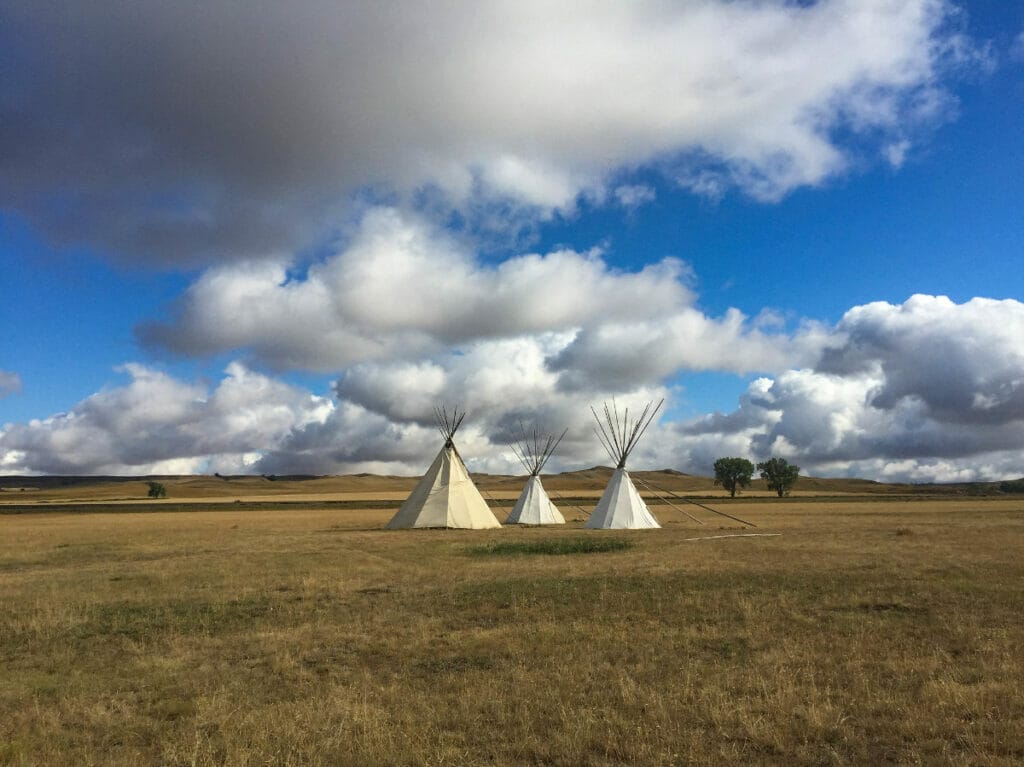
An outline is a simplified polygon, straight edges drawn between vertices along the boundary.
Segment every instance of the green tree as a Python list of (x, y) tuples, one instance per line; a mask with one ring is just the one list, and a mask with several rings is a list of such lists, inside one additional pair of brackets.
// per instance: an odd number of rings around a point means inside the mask
[(800, 467), (789, 463), (785, 459), (772, 457), (765, 461), (757, 464), (757, 468), (760, 472), (760, 476), (767, 481), (767, 488), (776, 491), (779, 497), (788, 496), (791, 489), (798, 479)]
[(161, 483), (153, 481), (147, 483), (149, 488), (148, 493), (148, 497), (157, 499), (166, 497), (166, 487)]
[(730, 497), (735, 497), (737, 487), (748, 487), (754, 472), (754, 466), (748, 459), (736, 457), (724, 457), (717, 460), (714, 465), (715, 483), (721, 485), (730, 492)]

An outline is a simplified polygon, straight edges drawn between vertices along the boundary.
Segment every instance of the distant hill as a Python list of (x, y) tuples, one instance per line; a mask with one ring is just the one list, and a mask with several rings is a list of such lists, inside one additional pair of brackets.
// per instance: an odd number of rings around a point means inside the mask
[[(0, 502), (141, 500), (146, 498), (149, 480), (166, 484), (170, 498), (234, 498), (283, 496), (321, 498), (335, 494), (401, 495), (411, 490), (418, 478), (361, 474), (334, 476), (286, 475), (274, 476), (228, 475), (94, 476), (0, 476)], [(994, 482), (935, 484), (882, 483), (865, 479), (801, 477), (793, 492), (794, 496), (872, 495), (893, 496), (916, 496), (925, 495), (964, 496), (1024, 494), (1024, 479)], [(645, 496), (661, 492), (695, 496), (720, 497), (726, 494), (711, 478), (687, 474), (671, 469), (630, 472)], [(545, 485), (553, 491), (588, 495), (602, 491), (613, 471), (609, 466), (596, 466), (585, 469), (544, 476)], [(474, 473), (473, 477), (482, 490), (500, 494), (519, 490), (523, 477)], [(773, 495), (758, 478), (739, 497)]]

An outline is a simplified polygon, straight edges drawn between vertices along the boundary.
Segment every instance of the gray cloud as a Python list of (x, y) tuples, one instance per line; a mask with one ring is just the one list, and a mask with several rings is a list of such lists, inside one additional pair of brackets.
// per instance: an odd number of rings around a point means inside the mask
[(0, 399), (22, 391), (22, 382), (20, 377), (16, 372), (0, 370)]
[(522, 205), (538, 216), (572, 209), (579, 193), (606, 200), (622, 170), (654, 165), (681, 179), (701, 179), (700, 190), (738, 187), (766, 200), (845, 171), (849, 159), (835, 128), (851, 129), (891, 147), (921, 125), (942, 118), (948, 99), (940, 85), (947, 65), (961, 64), (970, 44), (945, 30), (951, 6), (939, 0), (795, 3), (591, 3), (570, 9), (524, 2), (383, 4), (374, 2), (245, 3), (222, 0), (197, 4), (115, 0), (76, 4), (4, 0), (0, 36), (0, 204), (21, 214), (55, 242), (89, 244), (129, 258), (181, 264), (275, 257), (322, 238), (352, 215), (352, 195), (422, 195), (477, 218), (473, 226), (491, 227), (489, 201), (502, 201), (506, 213)]
[[(502, 460), (515, 461), (505, 446), (518, 427), (519, 421), (552, 431), (570, 429), (560, 460), (595, 463), (603, 458), (600, 446), (593, 440), (589, 404), (618, 395), (626, 405), (666, 395), (664, 389), (656, 383), (625, 388), (611, 386), (597, 391), (569, 392), (559, 389), (559, 376), (548, 368), (546, 361), (552, 350), (561, 347), (565, 339), (551, 335), (478, 342), (460, 351), (438, 356), (430, 364), (412, 365), (405, 363), (368, 363), (349, 369), (335, 387), (338, 397), (397, 422), (411, 422), (432, 427), (434, 405), (440, 402), (457, 404), (469, 412), (468, 428), (480, 444), (487, 446), (477, 454), (492, 466), (505, 466)], [(504, 458), (494, 452), (507, 452)]]
[(384, 474), (413, 474), (424, 469), (423, 462), (439, 448), (438, 433), (434, 426), (405, 422), (393, 422), (386, 417), (349, 402), (343, 401), (328, 413), (324, 420), (294, 427), (286, 437), (272, 447), (253, 466), (253, 470), (266, 474), (301, 473), (323, 475), (327, 474), (365, 472)]
[(1024, 353), (1019, 344), (1024, 335), (1024, 304), (1013, 300), (1000, 301), (978, 298), (958, 306), (945, 297), (914, 296), (898, 308), (881, 302), (855, 308), (846, 314), (836, 329), (844, 340), (842, 345), (828, 349), (818, 369), (824, 372), (846, 372), (879, 368), (883, 378), (869, 396), (872, 407), (890, 411), (909, 401), (919, 402), (927, 416), (944, 423), (1000, 424), (1024, 418)]

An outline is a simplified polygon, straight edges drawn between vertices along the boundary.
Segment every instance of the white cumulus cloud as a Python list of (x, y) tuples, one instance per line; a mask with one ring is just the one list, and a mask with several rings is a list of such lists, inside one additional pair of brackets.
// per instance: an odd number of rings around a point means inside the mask
[(812, 471), (907, 481), (993, 479), (1024, 475), (1024, 353), (1019, 342), (1024, 336), (1024, 304), (1017, 301), (976, 298), (959, 305), (944, 297), (917, 295), (900, 305), (878, 302), (850, 309), (833, 330), (815, 367), (787, 371), (772, 379), (755, 380), (734, 414), (709, 416), (678, 427), (682, 442), (715, 443), (720, 440), (759, 458), (774, 454), (794, 460)]
[[(471, 469), (501, 472), (518, 470), (508, 444), (523, 426), (570, 431), (550, 468), (565, 471), (608, 461), (593, 433), (590, 408), (614, 397), (623, 408), (666, 397), (670, 405), (680, 392), (668, 385), (692, 351), (672, 349), (672, 335), (654, 336), (674, 363), (662, 364), (656, 346), (640, 346), (634, 376), (619, 375), (617, 365), (573, 366), (564, 358), (580, 337), (572, 330), (476, 338), (431, 352), (364, 360), (344, 367), (335, 385), (334, 398), (320, 397), (234, 362), (215, 386), (182, 381), (138, 364), (125, 366), (131, 382), (100, 391), (61, 414), (23, 424), (8, 424), (0, 434), (0, 469), (5, 473), (139, 473), (165, 471), (247, 471), (257, 473), (343, 473), (365, 471), (413, 475), (422, 470), (439, 446), (431, 414), (436, 404), (460, 405), (471, 413), (460, 435), (460, 445)], [(716, 457), (741, 454), (757, 461), (775, 455), (794, 461), (809, 474), (854, 476), (893, 481), (947, 481), (990, 480), (1021, 476), (1024, 445), (1024, 306), (1020, 301), (977, 298), (958, 304), (945, 297), (917, 295), (900, 304), (875, 303), (854, 307), (833, 327), (807, 326), (776, 336), (778, 347), (802, 362), (754, 378), (732, 412), (710, 414), (684, 422), (665, 417), (653, 426), (631, 461), (635, 468), (671, 467), (707, 475)], [(751, 355), (761, 338), (735, 318), (722, 324), (733, 343), (746, 334)], [(625, 336), (610, 338), (606, 350), (627, 345)], [(709, 359), (710, 369), (728, 369), (722, 359)]]
[(127, 385), (104, 389), (78, 403), (69, 412), (8, 426), (0, 433), (0, 455), (6, 456), (2, 464), (5, 473), (82, 474), (122, 474), (227, 472), (248, 470), (251, 457), (284, 437), (293, 427), (324, 418), (334, 405), (327, 401), (233, 363), (228, 367), (225, 378), (211, 391), (203, 385), (183, 381), (133, 362), (122, 369), (132, 378)]
[(421, 219), (389, 207), (370, 210), (347, 246), (300, 277), (289, 277), (285, 264), (228, 264), (205, 272), (178, 303), (169, 322), (145, 324), (138, 332), (146, 343), (190, 356), (242, 349), (270, 367), (336, 371), (370, 361), (418, 362), (437, 354), (486, 341), (545, 335), (560, 339), (546, 346), (555, 368), (564, 371), (564, 386), (599, 388), (609, 381), (638, 383), (658, 379), (678, 369), (780, 370), (802, 356), (801, 344), (762, 330), (735, 310), (720, 319), (708, 317), (695, 308), (686, 264), (668, 257), (632, 273), (612, 269), (597, 250), (582, 253), (571, 250), (514, 256), (496, 265), (486, 264), (463, 243)]

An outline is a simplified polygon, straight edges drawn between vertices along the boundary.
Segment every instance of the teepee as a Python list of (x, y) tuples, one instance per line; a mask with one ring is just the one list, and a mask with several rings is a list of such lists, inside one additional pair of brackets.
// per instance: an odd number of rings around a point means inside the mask
[(628, 457), (662, 406), (663, 399), (652, 409), (653, 402), (648, 402), (637, 418), (630, 420), (628, 407), (621, 418), (613, 399), (611, 410), (605, 402), (603, 410), (603, 418), (591, 407), (598, 428), (594, 431), (617, 467), (595, 509), (585, 524), (585, 528), (660, 528), (659, 524), (636, 489), (625, 467)]
[(564, 524), (565, 520), (547, 494), (542, 484), (539, 474), (564, 436), (567, 430), (556, 438), (552, 435), (547, 435), (543, 442), (535, 429), (531, 438), (527, 437), (524, 429), (521, 439), (515, 444), (510, 445), (513, 452), (529, 473), (526, 484), (505, 524), (524, 524), (531, 525)]
[(386, 528), (451, 528), (476, 529), (501, 527), (499, 523), (475, 486), (455, 446), (453, 439), (466, 414), (455, 410), (449, 415), (445, 408), (434, 408), (439, 431), (445, 440), (442, 448), (426, 473), (389, 523)]

